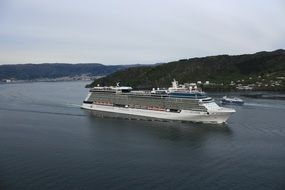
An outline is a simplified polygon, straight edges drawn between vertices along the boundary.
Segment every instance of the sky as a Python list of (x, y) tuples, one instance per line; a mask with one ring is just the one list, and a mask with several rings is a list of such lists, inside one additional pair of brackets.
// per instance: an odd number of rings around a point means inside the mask
[(247, 53), (254, 53), (260, 51), (269, 51), (285, 48), (285, 0), (279, 0), (142, 0), (6, 0), (0, 0), (0, 64), (45, 63), (100, 63), (108, 65), (121, 64), (147, 64), (167, 62), (181, 59), (222, 54), (229, 54), (233, 55)]

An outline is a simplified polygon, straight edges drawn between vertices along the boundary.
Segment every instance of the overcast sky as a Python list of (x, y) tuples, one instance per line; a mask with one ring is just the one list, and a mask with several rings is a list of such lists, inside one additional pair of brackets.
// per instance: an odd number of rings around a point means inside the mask
[(285, 0), (279, 0), (99, 0), (0, 0), (0, 64), (33, 63), (54, 62), (85, 63), (122, 64), (153, 63), (164, 62), (187, 58), (221, 54), (231, 54), (252, 53), (265, 50), (269, 51), (277, 49), (285, 48)]

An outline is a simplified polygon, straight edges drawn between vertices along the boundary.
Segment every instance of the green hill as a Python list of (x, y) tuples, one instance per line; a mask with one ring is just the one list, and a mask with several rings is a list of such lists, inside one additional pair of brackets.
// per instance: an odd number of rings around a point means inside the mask
[[(168, 63), (150, 66), (142, 66), (128, 69), (116, 72), (106, 77), (95, 80), (89, 87), (94, 86), (98, 84), (103, 85), (113, 85), (117, 82), (119, 82), (123, 85), (128, 85), (137, 88), (143, 89), (155, 87), (168, 87), (173, 79), (174, 78), (181, 83), (201, 81), (210, 81), (210, 83), (219, 84), (223, 83), (222, 88), (229, 88), (232, 80), (235, 84), (239, 82), (243, 85), (254, 83), (258, 84), (258, 79), (264, 83), (271, 80), (285, 76), (285, 50), (278, 50), (271, 52), (259, 52), (254, 54), (234, 55), (236, 56), (224, 55), (212, 56), (200, 58), (185, 59)], [(278, 89), (284, 89), (284, 80), (282, 84), (278, 86)], [(262, 87), (263, 84), (259, 85)]]

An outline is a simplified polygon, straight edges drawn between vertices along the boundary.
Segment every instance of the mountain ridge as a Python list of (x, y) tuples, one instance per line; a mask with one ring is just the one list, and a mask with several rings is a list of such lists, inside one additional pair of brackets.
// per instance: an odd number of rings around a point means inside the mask
[[(245, 78), (255, 78), (259, 76), (269, 75), (273, 77), (285, 76), (285, 50), (281, 49), (269, 52), (267, 51), (258, 52), (253, 54), (231, 55), (220, 55), (186, 59), (183, 59), (155, 66), (150, 66), (129, 68), (125, 70), (112, 73), (111, 75), (96, 80), (88, 87), (96, 86), (97, 84), (104, 85), (113, 85), (117, 82), (119, 82), (123, 85), (131, 86), (135, 88), (144, 89), (156, 87), (167, 87), (174, 78), (182, 83), (188, 82), (205, 81), (209, 81), (215, 83), (227, 83), (228, 86), (231, 81), (245, 80)], [(243, 85), (248, 85), (244, 83), (240, 83)]]
[(108, 75), (116, 71), (136, 66), (137, 65), (105, 65), (98, 63), (80, 63), (76, 64), (64, 63), (46, 63), (38, 64), (28, 63), (26, 64), (4, 65), (0, 65), (0, 80), (6, 79), (23, 80), (31, 80), (44, 78), (48, 78), (53, 79), (51, 78), (68, 77), (72, 77), (80, 75), (97, 76), (103, 76)]

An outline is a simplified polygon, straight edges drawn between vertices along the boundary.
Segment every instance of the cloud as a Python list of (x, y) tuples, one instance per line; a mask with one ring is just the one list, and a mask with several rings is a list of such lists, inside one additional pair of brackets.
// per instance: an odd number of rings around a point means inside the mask
[(124, 64), (151, 63), (167, 61), (198, 56), (204, 56), (218, 54), (231, 54), (250, 53), (258, 51), (285, 48), (285, 26), (283, 22), (285, 18), (285, 7), (283, 1), (279, 0), (272, 1), (258, 0), (247, 1), (223, 0), (212, 1), (208, 0), (179, 0), (175, 1), (167, 0), (158, 0), (154, 1), (148, 0), (141, 1), (125, 0), (110, 0), (102, 1), (85, 0), (81, 1), (69, 0), (58, 1), (54, 0), (45, 1), (29, 0), (3, 0), (0, 9), (0, 64), (12, 63), (41, 62), (100, 62), (106, 64)]

